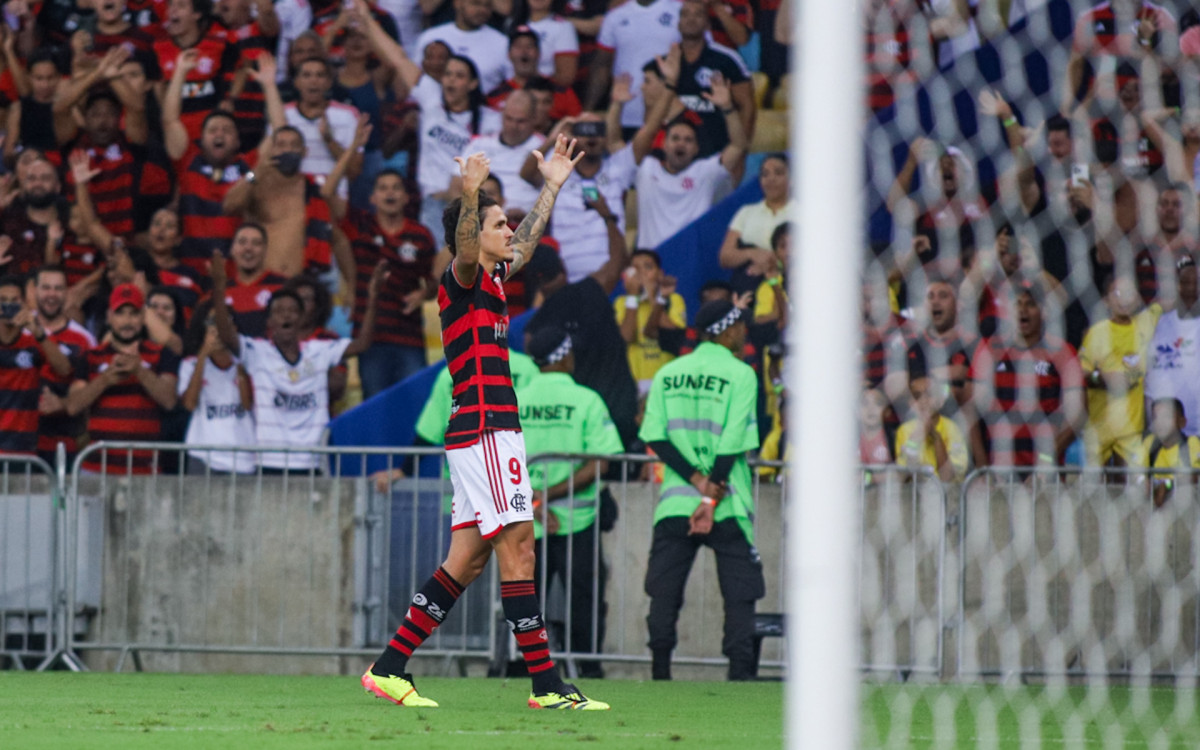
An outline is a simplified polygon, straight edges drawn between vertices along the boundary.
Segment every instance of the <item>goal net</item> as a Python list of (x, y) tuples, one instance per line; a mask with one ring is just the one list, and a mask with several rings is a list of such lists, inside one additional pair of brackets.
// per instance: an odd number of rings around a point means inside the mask
[[(1200, 467), (1200, 317), (1197, 289), (1197, 180), (1200, 176), (1200, 12), (1190, 0), (860, 0), (858, 13), (865, 60), (861, 138), (864, 159), (860, 337), (858, 409), (857, 571), (858, 746), (890, 748), (1200, 747), (1196, 686), (1200, 671), (1200, 511), (1194, 467)], [(805, 337), (821, 323), (799, 316)], [(816, 221), (802, 195), (801, 222)]]

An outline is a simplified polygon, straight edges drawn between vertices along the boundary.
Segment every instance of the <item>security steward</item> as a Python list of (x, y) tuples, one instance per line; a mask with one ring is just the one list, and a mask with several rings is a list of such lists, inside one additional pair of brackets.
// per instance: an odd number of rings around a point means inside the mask
[[(546, 541), (536, 544), (539, 586), (546, 585), (559, 576), (568, 596), (569, 624), (563, 630), (567, 638), (564, 647), (567, 652), (597, 653), (603, 650), (607, 605), (604, 596), (608, 573), (601, 545), (599, 477), (607, 470), (607, 460), (531, 462), (528, 468), (534, 499), (536, 539)], [(572, 375), (575, 363), (572, 340), (563, 328), (553, 325), (535, 332), (526, 349), (541, 371), (536, 381), (516, 391), (528, 457), (554, 453), (618, 455), (624, 447), (604, 401), (595, 391), (576, 383)], [(604, 676), (599, 661), (579, 660), (579, 676), (595, 678)], [(541, 574), (545, 564), (545, 584)]]
[(639, 435), (666, 465), (654, 522), (654, 530), (644, 590), (651, 598), (648, 620), (653, 680), (671, 679), (671, 654), (677, 643), (676, 625), (682, 604), (685, 585), (699, 547), (704, 544), (714, 550), (725, 615), (722, 651), (729, 660), (729, 680), (752, 680), (757, 666), (754, 654), (754, 603), (766, 594), (762, 565), (753, 541), (753, 494), (746, 453), (759, 447), (756, 411), (758, 381), (753, 370), (738, 358), (744, 346), (747, 329), (743, 311), (727, 300), (707, 302), (697, 313), (695, 324), (702, 341), (695, 351), (663, 366), (654, 376)]

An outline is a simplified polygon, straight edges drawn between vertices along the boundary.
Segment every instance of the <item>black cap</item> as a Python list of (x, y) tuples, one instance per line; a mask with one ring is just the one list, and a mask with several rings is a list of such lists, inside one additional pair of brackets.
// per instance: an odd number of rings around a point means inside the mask
[(558, 362), (570, 352), (572, 345), (570, 337), (565, 330), (556, 325), (548, 325), (532, 334), (526, 351), (540, 367)]
[(695, 322), (696, 330), (713, 335), (718, 335), (740, 320), (742, 311), (734, 306), (731, 301), (718, 299), (704, 304), (696, 314)]

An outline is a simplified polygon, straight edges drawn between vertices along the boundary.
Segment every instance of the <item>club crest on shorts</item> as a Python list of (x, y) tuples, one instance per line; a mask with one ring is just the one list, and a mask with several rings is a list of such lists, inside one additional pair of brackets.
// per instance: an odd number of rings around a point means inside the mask
[(512, 508), (518, 512), (524, 512), (526, 509), (526, 496), (519, 492), (516, 492), (512, 497), (510, 501)]

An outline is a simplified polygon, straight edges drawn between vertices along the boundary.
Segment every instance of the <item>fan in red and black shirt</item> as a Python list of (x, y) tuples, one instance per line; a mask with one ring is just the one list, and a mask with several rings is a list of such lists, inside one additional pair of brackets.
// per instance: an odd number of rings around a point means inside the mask
[(32, 454), (37, 450), (41, 367), (46, 364), (59, 376), (65, 377), (71, 373), (71, 365), (56, 343), (50, 339), (32, 311), (24, 308), (24, 282), (18, 277), (0, 278), (0, 452)]
[[(260, 142), (266, 133), (268, 123), (265, 115), (266, 101), (263, 87), (256, 78), (247, 75), (248, 65), (274, 50), (282, 26), (271, 0), (228, 0), (217, 4), (216, 13), (224, 29), (227, 42), (236, 47), (240, 61), (239, 71), (233, 74), (230, 81), (230, 91), (241, 141), (249, 147)], [(275, 71), (271, 70), (272, 80)]]
[(287, 281), (286, 277), (268, 271), (264, 266), (267, 244), (267, 233), (259, 224), (247, 223), (239, 227), (234, 236), (231, 252), (235, 273), (226, 291), (225, 302), (231, 313), (238, 331), (247, 336), (261, 338), (267, 336), (267, 313), (271, 295)]
[[(169, 350), (143, 338), (145, 296), (135, 284), (123, 284), (113, 289), (109, 299), (107, 319), (112, 340), (88, 352), (71, 385), (67, 399), (67, 414), (76, 415), (88, 411), (88, 434), (93, 443), (104, 441), (154, 441), (161, 436), (163, 412), (172, 409), (178, 401), (176, 386), (179, 357)], [(123, 451), (109, 450), (90, 454), (82, 463), (84, 470), (95, 472), (145, 474), (154, 473), (153, 452), (143, 450)]]
[(1086, 416), (1083, 392), (1083, 375), (1074, 349), (1066, 342), (1045, 332), (1042, 312), (1044, 301), (1040, 286), (1031, 285), (1021, 291), (1017, 300), (1017, 333), (1011, 338), (994, 338), (978, 348), (971, 364), (970, 376), (973, 381), (976, 407), (980, 416), (979, 429), (972, 429), (972, 448), (976, 465), (1019, 466), (1058, 465), (1066, 448), (1074, 439)]
[(402, 177), (391, 169), (376, 175), (370, 201), (375, 213), (351, 208), (339, 226), (350, 244), (356, 271), (354, 318), (355, 331), (360, 327), (366, 304), (370, 274), (381, 259), (387, 261), (390, 271), (384, 293), (380, 298), (373, 345), (358, 358), (364, 398), (368, 398), (407, 377), (425, 366), (424, 330), (421, 312), (422, 302), (432, 297), (435, 287), (431, 269), (436, 250), (431, 233), (419, 223), (406, 217), (404, 213), (408, 198)]
[[(438, 295), (446, 360), (453, 382), (453, 402), (445, 441), (455, 492), (450, 551), (441, 567), (422, 587), (394, 637), (361, 681), (378, 692), (377, 679), (404, 675), (409, 656), (431, 634), (495, 549), (501, 572), (501, 602), (533, 682), (533, 698), (579, 692), (563, 683), (550, 657), (545, 626), (535, 590), (532, 491), (528, 483), (517, 403), (508, 362), (508, 318), (502, 280), (525, 263), (543, 233), (558, 190), (576, 166), (564, 137), (560, 136), (551, 158), (537, 158), (546, 184), (532, 209), (515, 233), (509, 228), (503, 210), (480, 189), (488, 174), (488, 160), (481, 152), (462, 160), (463, 195), (448, 205), (442, 221), (447, 227), (447, 243), (454, 257), (441, 278)], [(396, 694), (397, 703), (408, 694)]]
[(229, 84), (238, 64), (239, 52), (236, 45), (226, 40), (224, 29), (214, 24), (210, 14), (212, 4), (203, 0), (169, 0), (166, 27), (170, 39), (157, 41), (154, 48), (164, 81), (160, 82), (160, 99), (165, 98), (166, 83), (174, 74), (180, 55), (186, 50), (196, 50), (195, 67), (188, 72), (183, 88), (182, 120), (191, 140), (199, 139), (204, 118), (228, 97)]
[(59, 178), (54, 166), (44, 158), (38, 158), (26, 166), (21, 181), (22, 191), (0, 214), (0, 247), (7, 245), (5, 254), (12, 259), (2, 268), (6, 274), (27, 275), (44, 264), (53, 262), (54, 249), (48, 239), (50, 227), (55, 224), (65, 225), (69, 216), (70, 206), (59, 194)]
[(80, 415), (68, 416), (66, 409), (66, 398), (73, 374), (81, 364), (85, 353), (96, 346), (95, 338), (88, 330), (65, 314), (66, 293), (68, 288), (67, 275), (61, 267), (48, 266), (38, 270), (34, 278), (34, 295), (38, 318), (48, 337), (70, 361), (72, 372), (60, 376), (48, 363), (42, 367), (37, 448), (38, 455), (50, 463), (54, 462), (58, 444), (63, 443), (69, 463), (73, 461), (86, 430), (86, 419)]
[(154, 59), (153, 47), (156, 40), (165, 37), (161, 25), (152, 25), (148, 28), (134, 24), (130, 17), (136, 18), (137, 14), (127, 14), (127, 5), (125, 0), (98, 0), (95, 5), (95, 28), (92, 34), (92, 55), (104, 55), (111, 47), (124, 46), (143, 59)]
[(202, 273), (182, 263), (175, 255), (180, 233), (180, 220), (178, 215), (169, 209), (161, 209), (153, 215), (146, 237), (149, 254), (154, 263), (160, 285), (172, 288), (185, 324), (190, 320), (192, 312), (207, 289), (207, 269)]

